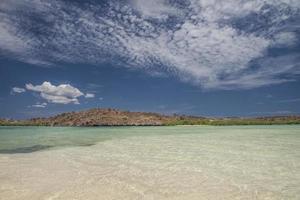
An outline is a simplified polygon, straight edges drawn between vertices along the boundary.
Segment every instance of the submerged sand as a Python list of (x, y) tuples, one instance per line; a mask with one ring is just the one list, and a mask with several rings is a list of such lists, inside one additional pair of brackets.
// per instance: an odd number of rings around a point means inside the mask
[[(136, 134), (125, 137), (117, 137), (99, 142), (94, 145), (78, 146), (72, 146), (61, 148), (54, 148), (28, 153), (0, 154), (0, 199), (6, 200), (19, 199), (25, 200), (56, 199), (76, 199), (81, 200), (96, 199), (185, 199), (300, 199), (300, 126), (294, 126), (294, 128), (275, 127), (265, 128), (209, 128), (205, 131), (200, 131), (201, 127), (180, 127), (167, 129), (168, 134), (143, 134), (143, 130), (151, 131), (151, 128), (142, 128), (134, 129)], [(159, 132), (159, 127), (152, 130)]]

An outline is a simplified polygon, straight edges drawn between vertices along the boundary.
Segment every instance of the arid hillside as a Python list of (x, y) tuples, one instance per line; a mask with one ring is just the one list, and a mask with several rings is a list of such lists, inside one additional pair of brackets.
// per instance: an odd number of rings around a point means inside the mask
[(5, 126), (19, 125), (20, 126), (150, 126), (173, 125), (264, 125), (287, 124), (300, 124), (300, 116), (276, 116), (268, 117), (246, 118), (210, 118), (190, 116), (180, 115), (173, 115), (169, 116), (156, 113), (140, 112), (133, 112), (107, 108), (107, 109), (96, 108), (84, 111), (64, 113), (48, 118), (35, 118), (27, 120), (14, 120), (0, 119), (0, 125)]
[(29, 120), (30, 123), (37, 124), (41, 124), (53, 126), (103, 126), (126, 125), (162, 125), (170, 120), (171, 117), (166, 116), (154, 113), (136, 112), (122, 111), (114, 109), (92, 109), (87, 111), (64, 113), (53, 117), (47, 118), (36, 118)]

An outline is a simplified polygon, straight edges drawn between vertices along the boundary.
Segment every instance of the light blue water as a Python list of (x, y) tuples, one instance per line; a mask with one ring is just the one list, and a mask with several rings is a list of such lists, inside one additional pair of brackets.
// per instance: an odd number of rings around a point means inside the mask
[(290, 126), (229, 126), (223, 127), (201, 126), (147, 127), (60, 128), (44, 127), (0, 127), (0, 196), (4, 199), (96, 199), (100, 197), (104, 199), (226, 199), (300, 199), (300, 126), (292, 125)]
[[(0, 127), (0, 153), (27, 153), (54, 148), (76, 146), (90, 146), (102, 141), (125, 138), (135, 136), (167, 135), (170, 134), (184, 134), (186, 129), (180, 129), (172, 127), (119, 127), (60, 127)], [(204, 127), (200, 130), (195, 129), (199, 134), (204, 133), (211, 128)]]

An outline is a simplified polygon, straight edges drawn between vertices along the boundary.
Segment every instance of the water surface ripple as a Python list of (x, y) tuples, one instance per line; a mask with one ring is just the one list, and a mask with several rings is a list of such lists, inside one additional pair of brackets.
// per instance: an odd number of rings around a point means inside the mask
[(62, 128), (40, 127), (0, 127), (0, 199), (10, 200), (15, 199), (35, 200), (42, 199), (175, 199), (293, 199), (300, 199), (300, 126), (237, 126), (221, 127), (199, 126), (153, 127), (116, 127), (94, 128)]

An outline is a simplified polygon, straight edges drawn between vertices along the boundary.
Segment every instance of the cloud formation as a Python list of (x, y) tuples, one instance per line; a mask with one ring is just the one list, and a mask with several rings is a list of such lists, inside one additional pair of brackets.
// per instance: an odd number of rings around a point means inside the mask
[(134, 8), (139, 11), (141, 15), (145, 18), (151, 18), (165, 20), (170, 16), (173, 16), (178, 15), (179, 10), (174, 7), (169, 6), (168, 1), (166, 0), (150, 0), (152, 1), (146, 0), (133, 0), (132, 2), (133, 8)]
[[(208, 89), (228, 89), (253, 88), (273, 84), (277, 84), (292, 80), (299, 75), (300, 67), (299, 38), (300, 2), (295, 0), (253, 0), (249, 1), (239, 0), (220, 1), (216, 0), (194, 0), (182, 1), (160, 0), (148, 1), (144, 0), (112, 1), (100, 4), (92, 3), (79, 4), (60, 0), (3, 0), (0, 6), (0, 49), (4, 54), (35, 65), (50, 65), (63, 62), (96, 64), (109, 61), (115, 64), (142, 70), (151, 74), (163, 73), (177, 77), (181, 80)], [(70, 102), (77, 103), (76, 98), (65, 98), (43, 94), (44, 98), (57, 102)], [(276, 49), (281, 49), (280, 57), (275, 53)], [(271, 66), (278, 59), (281, 65)]]
[(90, 93), (86, 93), (85, 98), (94, 98), (95, 96), (95, 94)]
[(42, 98), (46, 100), (51, 103), (64, 104), (71, 104), (69, 103), (79, 104), (78, 97), (85, 95), (78, 89), (68, 84), (62, 84), (57, 86), (53, 85), (49, 82), (45, 82), (43, 84), (34, 86), (35, 85), (30, 84), (26, 84), (26, 89), (30, 91), (38, 92)]
[(24, 88), (14, 87), (12, 89), (12, 93), (24, 93), (26, 90)]
[(37, 103), (33, 105), (32, 106), (32, 107), (39, 108), (44, 108), (48, 105), (47, 104), (46, 102), (42, 103)]

